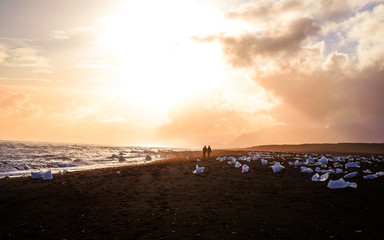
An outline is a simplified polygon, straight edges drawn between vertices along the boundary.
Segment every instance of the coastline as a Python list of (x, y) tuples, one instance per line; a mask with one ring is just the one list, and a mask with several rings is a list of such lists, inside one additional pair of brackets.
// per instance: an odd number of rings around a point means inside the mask
[[(310, 174), (300, 173), (296, 168), (287, 168), (280, 173), (273, 173), (269, 165), (261, 165), (259, 161), (249, 162), (250, 172), (243, 173), (232, 165), (215, 160), (216, 156), (246, 156), (246, 151), (214, 151), (210, 160), (196, 162), (197, 157), (201, 159), (201, 152), (189, 151), (172, 153), (164, 160), (137, 166), (116, 167), (57, 175), (51, 180), (24, 178), (0, 179), (0, 211), (2, 215), (0, 219), (0, 239), (7, 239), (199, 239), (347, 239), (378, 239), (383, 235), (381, 230), (384, 225), (382, 218), (384, 195), (384, 178), (368, 180), (357, 177), (358, 188), (354, 189), (350, 188), (334, 190), (326, 188), (326, 182), (311, 182)], [(197, 164), (205, 167), (204, 173), (197, 175), (191, 174)], [(380, 166), (373, 166), (371, 170), (384, 170)]]
[(135, 165), (148, 162), (161, 160), (168, 155), (167, 152), (179, 151), (182, 149), (170, 149), (164, 146), (155, 148), (140, 146), (124, 146), (102, 145), (78, 144), (37, 143), (35, 142), (21, 142), (3, 141), (0, 145), (0, 178), (5, 177), (26, 177), (31, 176), (31, 172), (44, 172), (49, 171), (56, 173), (66, 171), (77, 171), (97, 169), (111, 167), (119, 167), (127, 165)]

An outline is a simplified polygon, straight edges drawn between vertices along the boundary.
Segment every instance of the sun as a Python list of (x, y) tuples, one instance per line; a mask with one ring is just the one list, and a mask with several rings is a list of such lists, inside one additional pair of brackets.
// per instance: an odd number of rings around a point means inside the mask
[(183, 1), (169, 0), (161, 1), (140, 0), (131, 1), (111, 17), (108, 28), (100, 40), (117, 58), (119, 64), (117, 69), (122, 93), (134, 97), (140, 102), (146, 102), (156, 107), (168, 107), (183, 98), (205, 91), (209, 91), (220, 85), (225, 66), (220, 45), (216, 43), (202, 44), (195, 41), (193, 37), (210, 33), (219, 27), (220, 16), (212, 10), (196, 4), (192, 1)]

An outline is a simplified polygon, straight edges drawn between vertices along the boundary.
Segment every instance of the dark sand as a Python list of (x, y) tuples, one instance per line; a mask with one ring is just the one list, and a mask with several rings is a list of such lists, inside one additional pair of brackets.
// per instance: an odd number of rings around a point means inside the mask
[[(149, 165), (68, 173), (64, 175), (54, 175), (54, 179), (47, 181), (29, 178), (0, 179), (0, 239), (383, 239), (384, 229), (384, 177), (373, 180), (365, 180), (361, 176), (351, 180), (358, 183), (357, 189), (350, 188), (334, 190), (326, 188), (327, 182), (311, 182), (311, 174), (303, 173), (292, 167), (287, 167), (282, 173), (273, 173), (270, 166), (261, 165), (260, 161), (249, 162), (250, 172), (242, 174), (240, 169), (226, 163), (212, 159), (207, 161), (195, 162), (200, 153), (192, 152), (182, 152), (170, 156), (171, 160)], [(192, 175), (196, 163), (205, 167), (205, 171), (200, 175)], [(244, 155), (244, 152), (214, 152), (220, 156), (233, 156)], [(382, 165), (368, 167), (374, 172), (384, 170)], [(341, 175), (331, 175), (331, 179), (337, 179)]]

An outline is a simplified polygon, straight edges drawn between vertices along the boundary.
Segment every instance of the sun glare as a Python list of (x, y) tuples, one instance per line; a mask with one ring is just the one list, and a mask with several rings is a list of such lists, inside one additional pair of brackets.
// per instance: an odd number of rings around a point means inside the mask
[(156, 106), (168, 107), (182, 98), (200, 92), (214, 89), (220, 80), (225, 66), (220, 46), (216, 43), (202, 44), (192, 40), (194, 36), (207, 34), (219, 24), (220, 19), (217, 13), (197, 5), (191, 1), (177, 1), (173, 0), (159, 1), (140, 0), (130, 2), (111, 18), (109, 27), (104, 36), (100, 39), (100, 43), (110, 49), (119, 60), (120, 64), (118, 71), (120, 76), (119, 85), (120, 91), (143, 102), (147, 101)]

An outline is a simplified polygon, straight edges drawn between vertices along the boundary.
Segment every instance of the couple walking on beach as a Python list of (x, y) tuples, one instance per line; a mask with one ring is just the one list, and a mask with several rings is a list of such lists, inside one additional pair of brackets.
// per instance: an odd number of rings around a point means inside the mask
[(208, 155), (207, 159), (210, 159), (210, 155), (212, 151), (210, 145), (209, 145), (207, 149), (206, 144), (203, 148), (203, 160), (205, 160), (205, 155), (207, 154)]

